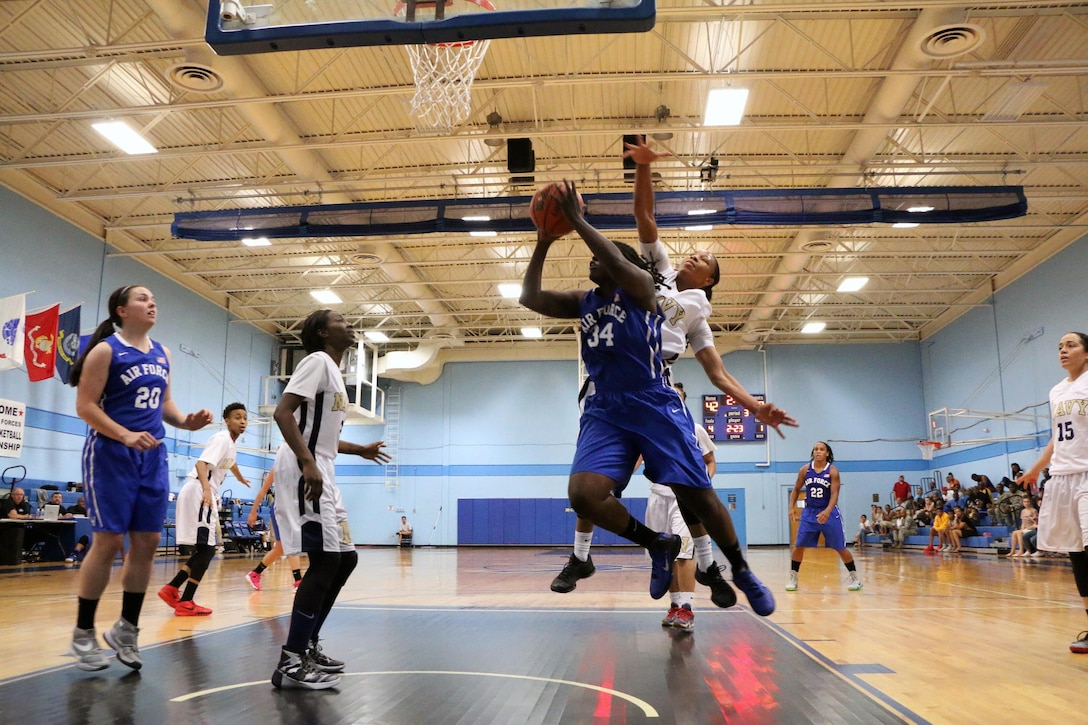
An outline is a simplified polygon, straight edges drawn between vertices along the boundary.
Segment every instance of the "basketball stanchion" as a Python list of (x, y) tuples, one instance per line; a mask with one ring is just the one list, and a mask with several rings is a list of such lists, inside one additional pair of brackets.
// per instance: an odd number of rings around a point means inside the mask
[(924, 460), (932, 460), (935, 452), (941, 448), (942, 444), (938, 441), (920, 440), (917, 444)]
[[(489, 47), (490, 39), (406, 46), (413, 72), (416, 90), (411, 103), (411, 113), (417, 120), (417, 129), (422, 133), (449, 133), (468, 118), (471, 107), (471, 87), (478, 69)], [(434, 7), (448, 1), (428, 2), (409, 1), (396, 4), (394, 14), (398, 17), (406, 13), (413, 17), (415, 9), (420, 6)], [(496, 7), (488, 0), (465, 0), (487, 11), (494, 11)], [(441, 17), (436, 8), (436, 18)]]

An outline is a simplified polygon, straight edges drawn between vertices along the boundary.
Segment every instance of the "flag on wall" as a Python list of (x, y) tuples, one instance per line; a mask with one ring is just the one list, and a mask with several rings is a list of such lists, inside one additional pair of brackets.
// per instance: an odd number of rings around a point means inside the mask
[(23, 335), (25, 308), (25, 293), (0, 299), (0, 370), (19, 368), (23, 363), (24, 355)]
[(67, 385), (69, 381), (69, 374), (71, 369), (78, 357), (80, 348), (80, 320), (81, 306), (78, 305), (60, 314), (58, 324), (56, 358), (56, 372), (61, 381)]
[(26, 336), (24, 353), (30, 382), (39, 382), (53, 377), (55, 370), (55, 349), (60, 305), (58, 303), (39, 312), (26, 316), (25, 321)]

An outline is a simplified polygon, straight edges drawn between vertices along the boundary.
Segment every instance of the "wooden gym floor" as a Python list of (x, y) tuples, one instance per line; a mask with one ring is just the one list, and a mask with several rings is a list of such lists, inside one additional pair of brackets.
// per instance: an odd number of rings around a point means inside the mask
[[(548, 591), (568, 552), (555, 549), (359, 549), (360, 562), (323, 631), (326, 652), (349, 662), (341, 687), (323, 692), (275, 691), (268, 680), (287, 630), (292, 593), (286, 561), (265, 572), (265, 590), (255, 593), (243, 577), (258, 559), (234, 555), (214, 562), (196, 600), (216, 611), (208, 618), (174, 618), (154, 593), (176, 571), (177, 558), (160, 556), (139, 626), (144, 668), (137, 675), (115, 661), (102, 673), (75, 670), (66, 652), (75, 613), (76, 569), (70, 565), (0, 567), (0, 721), (25, 723), (459, 723), (949, 723), (1071, 723), (1088, 721), (1088, 656), (1070, 654), (1067, 644), (1088, 626), (1068, 565), (1059, 561), (998, 559), (992, 556), (939, 556), (865, 549), (857, 557), (865, 589), (849, 593), (835, 552), (808, 550), (797, 593), (783, 592), (790, 552), (782, 547), (749, 551), (751, 566), (774, 591), (779, 609), (769, 618), (759, 618), (744, 606), (718, 611), (701, 586), (696, 596), (696, 630), (686, 634), (659, 626), (665, 608), (647, 596), (648, 561), (629, 549), (595, 550), (596, 575), (565, 596)], [(109, 626), (120, 611), (117, 571), (99, 610), (99, 631)]]

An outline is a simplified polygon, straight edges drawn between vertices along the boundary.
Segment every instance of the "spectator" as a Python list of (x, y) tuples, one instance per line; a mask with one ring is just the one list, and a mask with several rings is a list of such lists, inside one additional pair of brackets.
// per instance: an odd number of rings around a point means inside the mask
[(10, 496), (0, 500), (0, 518), (9, 519), (27, 519), (31, 518), (31, 505), (26, 499), (25, 491), (21, 488), (14, 488), (11, 492)]
[(77, 542), (71, 554), (65, 558), (65, 562), (70, 563), (74, 563), (82, 560), (86, 552), (90, 545), (90, 541), (88, 535), (83, 535)]
[(992, 502), (992, 498), (988, 492), (979, 487), (972, 487), (967, 490), (967, 506), (973, 506), (978, 510), (980, 514), (987, 512)]
[(991, 494), (995, 491), (994, 485), (987, 475), (983, 474), (971, 474), (971, 478), (979, 489)]
[(81, 496), (77, 498), (77, 503), (72, 506), (65, 509), (65, 513), (77, 516), (85, 517), (87, 514), (87, 510), (85, 504), (85, 496)]
[(1011, 542), (1010, 557), (1023, 557), (1036, 555), (1038, 551), (1034, 544), (1035, 537), (1032, 536), (1029, 544), (1028, 533), (1036, 533), (1038, 521), (1038, 513), (1032, 497), (1025, 497), (1025, 504), (1021, 513), (1021, 524), (1020, 528), (1012, 532)]
[(859, 520), (859, 528), (855, 543), (855, 548), (864, 548), (865, 544), (865, 536), (869, 535), (873, 533), (873, 528), (866, 515), (862, 513)]
[(908, 501), (901, 510), (900, 514), (896, 520), (897, 526), (892, 535), (893, 539), (892, 548), (902, 548), (905, 543), (905, 538), (917, 534), (918, 524), (915, 518), (915, 508), (913, 502)]
[(903, 504), (906, 500), (910, 498), (911, 488), (910, 484), (905, 481), (905, 477), (901, 475), (898, 480), (893, 486), (892, 492), (893, 494), (892, 499), (897, 506)]
[(413, 532), (413, 526), (407, 521), (406, 516), (402, 516), (401, 519), (400, 529), (397, 533), (398, 543), (403, 546), (411, 543)]
[[(950, 515), (942, 508), (936, 510), (930, 530), (929, 537), (929, 542), (924, 552), (929, 554), (951, 548), (949, 541), (948, 532), (950, 521)], [(933, 539), (935, 535), (938, 537), (938, 547), (934, 550), (933, 543)]]

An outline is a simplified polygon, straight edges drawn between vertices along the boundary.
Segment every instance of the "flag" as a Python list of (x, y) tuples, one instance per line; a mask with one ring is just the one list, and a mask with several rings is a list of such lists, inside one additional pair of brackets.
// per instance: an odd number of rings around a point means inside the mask
[(80, 347), (80, 318), (81, 306), (78, 305), (60, 314), (58, 324), (56, 359), (56, 370), (59, 378), (64, 384), (68, 385), (70, 369), (78, 358)]
[(14, 369), (22, 366), (24, 357), (23, 337), (25, 308), (25, 294), (20, 294), (0, 299), (0, 370)]
[(42, 311), (26, 316), (25, 320), (26, 330), (24, 354), (30, 382), (39, 382), (53, 377), (55, 370), (55, 349), (60, 305), (58, 303)]

